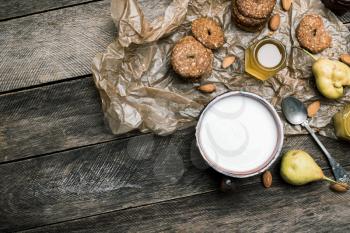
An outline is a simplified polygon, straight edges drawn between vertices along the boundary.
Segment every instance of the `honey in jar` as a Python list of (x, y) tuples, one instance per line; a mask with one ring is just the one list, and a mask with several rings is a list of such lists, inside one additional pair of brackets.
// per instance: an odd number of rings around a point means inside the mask
[(335, 130), (337, 137), (344, 140), (350, 141), (350, 104), (349, 104), (345, 106), (344, 109), (335, 114), (334, 119), (333, 117), (334, 122)]
[(286, 66), (286, 59), (287, 55), (285, 46), (279, 41), (271, 38), (265, 38), (250, 46), (245, 52), (245, 71), (252, 76), (260, 80), (264, 81), (275, 75), (275, 74)]

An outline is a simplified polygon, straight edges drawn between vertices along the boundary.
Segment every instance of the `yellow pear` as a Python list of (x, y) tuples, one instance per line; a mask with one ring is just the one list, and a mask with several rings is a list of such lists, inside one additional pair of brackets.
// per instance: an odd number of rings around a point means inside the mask
[(314, 181), (325, 180), (326, 178), (322, 170), (310, 155), (304, 151), (300, 150), (290, 150), (283, 156), (281, 164), (281, 168), (280, 173), (283, 179), (288, 183), (294, 185), (303, 185)]
[(320, 93), (327, 98), (332, 99), (338, 99), (344, 96), (344, 86), (350, 86), (350, 67), (342, 62), (325, 58), (317, 58), (312, 54), (306, 50), (302, 49), (303, 51), (315, 60), (315, 61), (312, 67), (312, 70), (315, 77), (316, 85)]

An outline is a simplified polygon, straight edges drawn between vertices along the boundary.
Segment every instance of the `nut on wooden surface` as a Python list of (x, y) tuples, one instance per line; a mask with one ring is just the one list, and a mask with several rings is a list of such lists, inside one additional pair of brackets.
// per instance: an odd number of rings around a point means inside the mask
[(272, 175), (270, 171), (265, 171), (262, 177), (263, 184), (265, 188), (270, 188), (272, 185)]
[(345, 183), (333, 183), (335, 184), (331, 184), (329, 187), (332, 191), (337, 192), (344, 193), (348, 191), (349, 187), (349, 185)]

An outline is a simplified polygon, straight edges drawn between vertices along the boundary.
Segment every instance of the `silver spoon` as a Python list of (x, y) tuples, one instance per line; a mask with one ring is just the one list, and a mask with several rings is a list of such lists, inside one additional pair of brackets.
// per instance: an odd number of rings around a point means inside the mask
[(297, 99), (293, 97), (285, 97), (282, 102), (282, 109), (285, 116), (289, 123), (296, 125), (301, 125), (306, 128), (306, 129), (311, 135), (317, 143), (322, 150), (326, 156), (332, 169), (334, 176), (337, 181), (343, 182), (350, 183), (350, 176), (342, 166), (337, 162), (333, 158), (319, 139), (313, 130), (309, 125), (307, 119), (307, 111), (303, 103)]

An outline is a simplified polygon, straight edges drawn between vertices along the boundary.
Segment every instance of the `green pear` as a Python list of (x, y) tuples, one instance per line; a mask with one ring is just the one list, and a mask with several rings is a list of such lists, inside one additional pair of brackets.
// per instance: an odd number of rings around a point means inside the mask
[(306, 54), (313, 58), (315, 62), (313, 63), (312, 67), (312, 71), (315, 77), (316, 84), (317, 88), (322, 95), (329, 99), (338, 99), (344, 96), (344, 86), (350, 86), (350, 67), (340, 61), (332, 60), (325, 58), (317, 58), (306, 50), (302, 49)]
[(322, 95), (330, 99), (338, 99), (344, 95), (344, 86), (350, 86), (350, 68), (345, 64), (339, 61), (332, 60), (324, 58), (320, 58), (313, 64), (312, 69), (314, 75), (316, 80), (316, 85), (318, 89)]
[(329, 180), (325, 176), (322, 170), (310, 155), (304, 151), (300, 150), (290, 150), (283, 156), (281, 164), (281, 168), (280, 173), (283, 179), (288, 183), (294, 185), (303, 185), (314, 181), (325, 180)]

